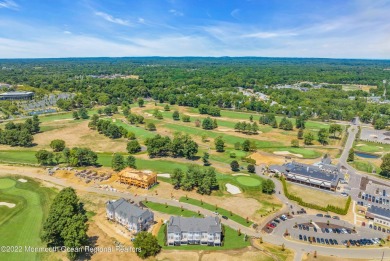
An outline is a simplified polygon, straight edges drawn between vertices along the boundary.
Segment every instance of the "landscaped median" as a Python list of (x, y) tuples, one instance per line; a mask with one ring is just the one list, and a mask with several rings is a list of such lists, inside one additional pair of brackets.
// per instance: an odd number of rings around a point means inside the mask
[(204, 250), (211, 251), (235, 249), (243, 248), (249, 246), (250, 246), (250, 242), (249, 237), (227, 226), (222, 225), (223, 237), (222, 239), (223, 245), (221, 246), (193, 245), (171, 246), (166, 246), (166, 231), (167, 225), (163, 224), (160, 229), (157, 236), (158, 241), (159, 245), (161, 245), (163, 249), (180, 250)]
[(217, 212), (221, 215), (225, 216), (234, 221), (244, 226), (245, 226), (249, 227), (254, 223), (232, 212), (214, 205), (209, 204), (198, 200), (186, 197), (181, 197), (178, 201), (182, 202), (200, 207), (208, 210)]
[(148, 201), (144, 201), (141, 203), (152, 210), (168, 214), (177, 216), (190, 217), (203, 217), (203, 215), (197, 213), (186, 209), (166, 204), (162, 204)]

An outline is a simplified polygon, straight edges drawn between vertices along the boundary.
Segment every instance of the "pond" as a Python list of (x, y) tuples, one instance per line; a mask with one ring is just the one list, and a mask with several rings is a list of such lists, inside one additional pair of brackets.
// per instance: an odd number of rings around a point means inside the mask
[(369, 158), (373, 159), (376, 158), (380, 158), (380, 156), (378, 155), (372, 154), (361, 152), (355, 152), (355, 155), (363, 158)]

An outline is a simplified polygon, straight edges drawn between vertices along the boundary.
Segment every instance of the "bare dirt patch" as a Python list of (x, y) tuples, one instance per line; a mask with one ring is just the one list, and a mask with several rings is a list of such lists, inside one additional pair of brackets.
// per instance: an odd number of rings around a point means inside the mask
[(38, 144), (37, 149), (45, 148), (49, 148), (50, 142), (55, 139), (63, 139), (66, 143), (67, 147), (88, 147), (95, 151), (108, 152), (115, 152), (126, 151), (126, 139), (119, 139), (113, 140), (108, 138), (94, 130), (89, 129), (88, 125), (88, 121), (81, 121), (83, 122), (68, 125), (62, 128), (44, 132), (34, 135), (34, 142)]

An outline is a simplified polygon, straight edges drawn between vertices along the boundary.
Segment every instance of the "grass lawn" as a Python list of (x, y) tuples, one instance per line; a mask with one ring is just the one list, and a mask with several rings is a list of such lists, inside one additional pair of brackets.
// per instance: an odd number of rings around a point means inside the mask
[(287, 185), (288, 191), (291, 194), (302, 198), (305, 202), (314, 204), (325, 207), (328, 205), (332, 205), (337, 207), (344, 208), (347, 200), (347, 198), (337, 195), (334, 194), (330, 192), (329, 193), (321, 191), (321, 190), (302, 186), (293, 184), (287, 181)]
[(352, 162), (350, 162), (350, 166), (351, 165), (358, 170), (369, 173), (373, 173), (373, 170), (376, 170), (376, 173), (380, 173), (380, 168), (378, 167), (366, 160), (355, 160)]
[(215, 211), (219, 213), (221, 215), (223, 215), (236, 222), (240, 224), (248, 227), (254, 223), (250, 221), (248, 222), (247, 223), (246, 219), (240, 216), (233, 213), (230, 215), (231, 212), (225, 209), (219, 207), (216, 209), (215, 205), (213, 205), (194, 199), (190, 198), (186, 199), (186, 197), (181, 197), (178, 201), (201, 207), (202, 208), (207, 209), (211, 211)]
[(190, 217), (203, 217), (203, 215), (198, 215), (198, 213), (191, 211), (186, 209), (169, 205), (159, 204), (161, 203), (156, 203), (148, 201), (147, 204), (144, 200), (142, 203), (146, 206), (152, 210), (168, 214), (177, 216)]
[(130, 125), (120, 121), (121, 120), (116, 120), (115, 123), (116, 125), (124, 127), (125, 129), (134, 133), (137, 139), (144, 141), (148, 138), (154, 137), (157, 134), (150, 131), (146, 130), (144, 125), (141, 125), (137, 127), (136, 125)]
[(245, 186), (247, 186), (252, 187), (261, 185), (261, 182), (257, 179), (245, 176), (238, 176), (236, 179), (239, 183)]
[(37, 164), (37, 161), (35, 157), (35, 151), (13, 150), (9, 150), (11, 151), (0, 151), (0, 162), (16, 163), (33, 164)]
[[(43, 222), (47, 215), (49, 210), (50, 204), (56, 193), (54, 190), (42, 187), (40, 184), (30, 179), (25, 183), (18, 182), (15, 177), (0, 179), (0, 184), (9, 184), (9, 179), (15, 180), (15, 186), (0, 190), (0, 201), (12, 202), (16, 205), (14, 209), (9, 209), (14, 213), (3, 211), (2, 206), (0, 213), (0, 246), (24, 246), (41, 247), (45, 245), (39, 240)], [(42, 260), (44, 254), (38, 253), (31, 253), (22, 251), (21, 253), (5, 253), (0, 252), (0, 260), (5, 260), (9, 261), (16, 260)]]
[(373, 142), (361, 141), (359, 141), (355, 146), (355, 151), (358, 151), (371, 153), (390, 152), (390, 144), (381, 144)]
[(244, 248), (251, 245), (248, 237), (246, 242), (244, 239), (245, 235), (242, 234), (238, 237), (238, 232), (228, 226), (224, 226), (223, 246), (218, 246), (212, 247), (214, 246), (194, 245), (172, 246), (165, 246), (165, 230), (166, 226), (167, 225), (163, 224), (160, 229), (158, 233), (157, 238), (159, 243), (163, 249), (182, 250), (202, 250), (213, 251), (224, 250)]

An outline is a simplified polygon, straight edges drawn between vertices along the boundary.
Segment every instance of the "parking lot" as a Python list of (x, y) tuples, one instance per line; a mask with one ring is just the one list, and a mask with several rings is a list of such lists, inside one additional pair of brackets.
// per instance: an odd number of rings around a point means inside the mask
[(281, 235), (289, 234), (292, 239), (314, 244), (322, 244), (332, 246), (352, 246), (378, 245), (381, 238), (385, 238), (385, 234), (366, 227), (355, 227), (347, 222), (342, 220), (337, 216), (319, 214), (317, 215), (304, 215), (294, 216), (290, 219), (283, 221), (281, 221), (269, 232), (274, 234)]

